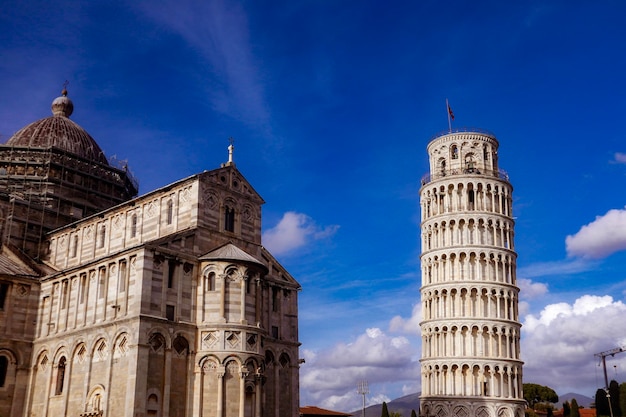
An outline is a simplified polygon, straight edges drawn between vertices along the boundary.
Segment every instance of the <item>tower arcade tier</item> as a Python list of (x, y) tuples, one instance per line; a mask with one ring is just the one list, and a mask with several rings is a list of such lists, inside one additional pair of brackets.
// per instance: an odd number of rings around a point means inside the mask
[(524, 417), (524, 402), (522, 392), (522, 362), (520, 358), (520, 324), (518, 316), (518, 288), (516, 284), (516, 253), (514, 249), (514, 221), (512, 215), (512, 188), (507, 174), (498, 167), (498, 142), (493, 134), (476, 131), (449, 132), (436, 137), (427, 145), (431, 171), (423, 178), (420, 193), (421, 215), (421, 266), (422, 276), (421, 299), (424, 320), (420, 323), (422, 339), (420, 416), (437, 416)]

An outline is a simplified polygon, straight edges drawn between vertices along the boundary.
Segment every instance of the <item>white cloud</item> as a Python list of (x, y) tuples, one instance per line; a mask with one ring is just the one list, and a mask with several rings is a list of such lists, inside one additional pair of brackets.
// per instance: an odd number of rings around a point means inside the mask
[(422, 319), (422, 312), (421, 304), (416, 304), (413, 308), (412, 313), (410, 318), (406, 319), (400, 316), (396, 316), (391, 319), (389, 329), (390, 327), (390, 331), (397, 332), (403, 332), (403, 333), (419, 335), (421, 334), (421, 329), (419, 324)]
[(530, 302), (535, 301), (549, 292), (547, 283), (535, 282), (526, 278), (519, 278), (516, 283), (520, 289), (520, 299), (518, 303), (518, 310), (520, 317), (526, 316), (531, 309)]
[(369, 398), (367, 404), (381, 404), (384, 402), (390, 402), (392, 399), (388, 396), (385, 394), (379, 393)]
[(520, 296), (525, 299), (532, 298), (530, 299), (545, 295), (548, 293), (548, 285), (544, 283), (537, 282), (533, 282), (531, 279), (522, 278), (517, 280), (518, 287), (520, 288)]
[(386, 335), (380, 328), (369, 328), (350, 343), (340, 343), (326, 351), (316, 353), (311, 361), (307, 360), (301, 369), (300, 379), (303, 396), (301, 403), (306, 404), (312, 403), (324, 408), (349, 411), (360, 408), (362, 399), (356, 393), (357, 381), (368, 380), (370, 392), (367, 398), (369, 404), (379, 403), (378, 399), (389, 401), (387, 394), (380, 388), (383, 383), (412, 383), (419, 379), (419, 362), (415, 359), (416, 349), (405, 337), (393, 337)]
[(531, 314), (527, 316), (524, 325), (528, 330), (533, 331), (540, 325), (549, 326), (551, 323), (559, 318), (574, 316), (585, 316), (597, 310), (613, 305), (626, 308), (626, 305), (618, 301), (614, 303), (612, 296), (602, 296), (584, 295), (575, 301), (573, 305), (565, 303), (560, 303), (548, 305), (543, 309), (538, 318)]
[(565, 274), (576, 274), (592, 270), (597, 266), (597, 262), (591, 261), (588, 259), (575, 258), (566, 260), (534, 263), (530, 265), (518, 268), (517, 273), (518, 276), (523, 276), (527, 278), (542, 277)]
[(626, 153), (616, 152), (614, 156), (614, 160), (617, 164), (618, 163), (626, 164)]
[(530, 304), (526, 301), (524, 301), (520, 300), (518, 304), (519, 316), (522, 317), (526, 315), (530, 310)]
[(566, 237), (566, 246), (568, 255), (573, 256), (580, 256), (584, 258), (603, 258), (619, 251), (626, 250), (626, 209), (612, 209), (603, 216), (599, 216), (592, 222), (584, 226), (575, 234)]
[(340, 226), (334, 225), (323, 227), (318, 226), (310, 217), (302, 213), (290, 212), (286, 212), (276, 226), (265, 231), (262, 237), (263, 245), (275, 255), (282, 255), (296, 250), (314, 241), (328, 238), (335, 234)]
[(413, 380), (415, 381), (411, 381), (407, 384), (402, 385), (402, 395), (408, 395), (417, 393), (420, 391), (421, 387), (418, 379)]
[[(615, 301), (611, 296), (600, 296), (586, 295), (577, 299), (573, 304), (559, 303), (546, 306), (538, 316), (530, 315), (526, 316), (522, 330), (522, 358), (525, 362), (524, 369), (524, 381), (550, 386), (560, 393), (572, 391), (591, 396), (595, 394), (595, 389), (603, 385), (602, 371), (597, 369), (597, 359), (594, 354), (623, 345), (626, 333), (626, 305), (620, 301)], [(626, 367), (626, 354), (621, 357), (610, 358)]]

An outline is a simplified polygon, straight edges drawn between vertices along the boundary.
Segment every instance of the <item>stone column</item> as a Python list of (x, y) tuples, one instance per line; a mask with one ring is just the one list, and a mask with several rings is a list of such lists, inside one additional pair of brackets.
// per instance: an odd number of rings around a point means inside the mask
[(163, 399), (162, 404), (163, 404), (161, 416), (165, 417), (169, 417), (170, 404), (171, 386), (171, 375), (172, 371), (171, 366), (171, 359), (172, 351), (171, 347), (164, 349), (165, 360), (164, 369), (164, 380)]
[(243, 325), (247, 322), (246, 317), (245, 305), (246, 293), (247, 283), (249, 279), (249, 276), (241, 274), (241, 284), (240, 307), (240, 311), (241, 309), (240, 317), (240, 321)]
[(220, 365), (216, 370), (217, 380), (217, 398), (216, 417), (223, 417), (223, 409), (224, 405), (223, 403), (224, 399), (223, 390), (224, 381), (223, 380), (226, 370), (224, 365)]
[(195, 366), (195, 352), (192, 352), (190, 348), (187, 354), (187, 382), (188, 386), (187, 391), (187, 395), (185, 403), (186, 410), (188, 415), (194, 415), (194, 406), (194, 396), (197, 396), (198, 391), (196, 382), (197, 378), (196, 369), (199, 368)]
[[(136, 383), (138, 376), (136, 373), (131, 373), (128, 377), (128, 383), (126, 387), (125, 410), (125, 415), (130, 417), (134, 416), (134, 407)], [(137, 345), (131, 345), (127, 354), (130, 363), (137, 363), (138, 361), (139, 350)], [(131, 358), (132, 355), (135, 358)]]
[(279, 412), (280, 410), (280, 388), (279, 383), (280, 379), (279, 370), (279, 362), (276, 362), (274, 366), (274, 387), (273, 387), (275, 395), (274, 396), (275, 403), (274, 406), (274, 413), (275, 417), (281, 417)]
[(226, 274), (221, 274), (218, 276), (222, 279), (222, 284), (220, 290), (220, 318), (224, 321), (226, 321), (225, 313), (226, 293), (226, 287), (228, 279)]
[(506, 371), (507, 379), (507, 398), (512, 398), (513, 396), (512, 377), (512, 372), (510, 368)]
[(262, 290), (261, 281), (259, 277), (258, 276), (255, 280), (255, 321), (257, 326), (260, 326), (261, 320), (261, 310)]
[(66, 383), (64, 380), (64, 386), (63, 390), (65, 398), (64, 402), (64, 406), (63, 408), (65, 413), (68, 414), (68, 406), (70, 395), (69, 395), (72, 383), (72, 367), (73, 361), (71, 357), (66, 357), (65, 374)]
[(239, 410), (239, 417), (245, 417), (245, 382), (249, 372), (245, 365), (240, 367), (240, 387)]
[[(199, 417), (203, 416), (203, 411), (202, 407), (204, 396), (204, 385), (205, 371), (206, 362), (204, 362), (199, 366), (194, 366), (193, 371), (193, 384), (192, 403), (189, 415), (197, 416)], [(194, 355), (190, 355), (190, 362), (193, 362)]]
[(111, 406), (110, 404), (111, 398), (111, 386), (113, 382), (111, 376), (112, 378), (112, 371), (114, 364), (115, 342), (116, 341), (112, 341), (111, 347), (107, 346), (108, 360), (108, 365), (106, 369), (106, 373), (105, 378), (107, 382), (108, 380), (108, 385), (103, 392), (104, 397), (103, 401), (106, 405), (106, 410), (104, 410), (104, 417), (108, 417)]
[(261, 417), (261, 398), (262, 394), (261, 390), (262, 388), (263, 376), (260, 368), (258, 368), (255, 377), (255, 412), (254, 417)]

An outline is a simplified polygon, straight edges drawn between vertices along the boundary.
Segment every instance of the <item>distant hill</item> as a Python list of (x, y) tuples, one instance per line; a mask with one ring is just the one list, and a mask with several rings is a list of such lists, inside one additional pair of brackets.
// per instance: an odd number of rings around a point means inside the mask
[(595, 403), (594, 399), (580, 394), (574, 393), (567, 393), (559, 396), (559, 401), (555, 404), (555, 408), (559, 409), (562, 408), (564, 402), (569, 401), (571, 404), (571, 400), (575, 398), (579, 406), (582, 406), (589, 409), (591, 405)]
[[(401, 413), (403, 417), (411, 417), (411, 410), (415, 410), (417, 415), (419, 415), (419, 397), (420, 393), (415, 393), (395, 399), (387, 403), (389, 413), (390, 412), (397, 412)], [(382, 404), (377, 404), (365, 408), (365, 417), (380, 417), (382, 412)], [(362, 417), (362, 408), (351, 412), (354, 417)]]
[[(389, 413), (390, 412), (397, 412), (401, 413), (403, 417), (411, 417), (411, 410), (415, 410), (419, 416), (419, 397), (420, 393), (414, 393), (395, 399), (387, 403)], [(555, 405), (554, 403), (556, 409), (560, 409), (565, 401), (570, 401), (575, 398), (579, 406), (582, 406), (588, 409), (594, 403), (594, 399), (577, 393), (567, 393), (559, 396), (559, 400)], [(377, 404), (365, 408), (365, 417), (380, 417), (382, 410), (382, 404)], [(354, 417), (362, 417), (362, 408), (351, 412)]]

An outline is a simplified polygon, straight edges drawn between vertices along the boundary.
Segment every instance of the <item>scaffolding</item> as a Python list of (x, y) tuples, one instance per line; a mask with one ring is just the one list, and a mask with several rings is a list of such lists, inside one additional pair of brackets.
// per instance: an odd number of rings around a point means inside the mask
[(6, 207), (5, 225), (2, 234), (2, 244), (10, 243), (34, 258), (40, 258), (46, 249), (43, 245), (47, 232), (89, 215), (123, 202), (137, 195), (138, 184), (126, 164), (121, 168), (89, 160), (56, 147), (37, 148), (31, 147), (0, 146), (0, 203)]

